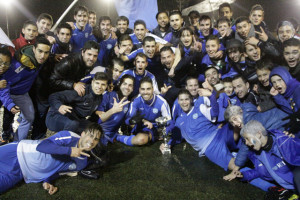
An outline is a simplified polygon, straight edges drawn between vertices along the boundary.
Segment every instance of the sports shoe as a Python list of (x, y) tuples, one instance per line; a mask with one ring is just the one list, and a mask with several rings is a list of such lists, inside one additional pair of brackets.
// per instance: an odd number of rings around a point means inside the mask
[(92, 170), (82, 170), (78, 172), (80, 173), (79, 174), (84, 177), (89, 179), (93, 179), (96, 180), (100, 178), (99, 172), (98, 174), (96, 171)]
[(286, 189), (282, 187), (278, 186), (273, 186), (269, 188), (268, 189), (268, 190), (265, 196), (265, 200), (288, 200), (293, 194), (293, 192)]

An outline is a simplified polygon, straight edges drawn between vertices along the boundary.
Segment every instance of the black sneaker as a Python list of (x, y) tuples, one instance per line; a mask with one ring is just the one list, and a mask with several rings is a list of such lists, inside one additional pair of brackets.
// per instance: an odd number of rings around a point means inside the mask
[(84, 177), (90, 179), (96, 180), (100, 178), (99, 172), (98, 174), (96, 171), (92, 170), (82, 170), (78, 172), (80, 173), (79, 174)]
[(286, 189), (282, 187), (278, 186), (274, 186), (269, 188), (268, 189), (268, 190), (265, 196), (265, 200), (288, 200), (293, 194), (293, 192)]

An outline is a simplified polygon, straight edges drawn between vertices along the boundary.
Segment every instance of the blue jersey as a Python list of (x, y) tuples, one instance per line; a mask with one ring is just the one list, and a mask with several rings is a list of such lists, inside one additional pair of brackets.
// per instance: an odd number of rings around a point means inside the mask
[(129, 111), (126, 117), (126, 124), (130, 125), (129, 120), (133, 117), (139, 112), (141, 115), (145, 115), (143, 118), (149, 121), (155, 125), (153, 126), (156, 126), (155, 119), (162, 116), (165, 117), (171, 118), (171, 115), (169, 106), (165, 99), (159, 95), (158, 95), (153, 94), (153, 99), (149, 101), (151, 102), (146, 103), (140, 94), (132, 103), (131, 103)]
[(17, 149), (17, 155), (20, 166), (25, 182), (28, 183), (46, 181), (48, 182), (54, 176), (61, 172), (76, 171), (83, 169), (87, 166), (87, 156), (74, 157), (70, 157), (71, 153), (71, 148), (77, 146), (80, 136), (72, 132), (66, 131), (62, 131), (44, 140), (23, 140), (19, 142)]
[(98, 56), (97, 63), (98, 65), (108, 67), (109, 63), (109, 55), (113, 49), (117, 41), (116, 39), (112, 39), (111, 36), (108, 39), (101, 41), (99, 45), (100, 45), (100, 50)]
[(137, 35), (136, 37), (135, 33), (133, 33), (128, 36), (130, 36), (133, 43), (133, 46), (134, 44), (137, 48), (141, 48), (142, 46), (142, 42), (138, 40)]
[(12, 110), (10, 109), (16, 105), (14, 103), (10, 96), (11, 94), (14, 95), (22, 95), (27, 93), (31, 88), (42, 66), (40, 66), (37, 68), (30, 69), (29, 67), (25, 66), (17, 60), (13, 59), (11, 64), (8, 70), (4, 73), (2, 77), (7, 81), (7, 85), (4, 89), (0, 89), (0, 99), (5, 107), (9, 110)]
[(218, 122), (223, 122), (225, 121), (224, 116), (225, 111), (228, 106), (231, 105), (241, 105), (241, 103), (237, 96), (233, 93), (229, 98), (226, 93), (223, 92), (219, 94), (219, 98), (217, 100), (219, 107), (219, 111)]
[(218, 106), (215, 98), (213, 94), (210, 98), (204, 97), (199, 97), (194, 104), (192, 108), (188, 113), (182, 112), (176, 120), (175, 126), (180, 129), (182, 137), (197, 151), (199, 151), (200, 155), (204, 153), (206, 149), (217, 133), (218, 126), (213, 123), (218, 115)]
[(75, 29), (73, 30), (71, 40), (70, 38), (70, 43), (71, 43), (73, 48), (72, 51), (74, 53), (80, 52), (83, 47), (85, 43), (86, 42), (90, 40), (96, 41), (96, 39), (92, 33), (93, 30), (92, 27), (88, 24), (87, 23), (84, 29), (85, 30), (82, 30), (78, 29), (75, 22), (74, 23)]
[[(100, 118), (98, 122), (100, 124), (103, 129), (105, 136), (108, 139), (112, 142), (116, 135), (120, 126), (124, 123), (125, 117), (129, 109), (129, 104), (128, 104), (124, 106), (122, 111), (114, 114), (107, 120), (104, 122), (100, 121), (102, 120)], [(117, 93), (113, 91), (114, 92), (106, 92), (103, 94), (103, 98), (102, 101), (97, 110), (100, 111), (106, 112), (112, 108), (114, 103), (114, 99), (112, 98), (115, 98), (117, 102), (120, 102), (120, 98), (119, 100)]]
[(140, 82), (142, 78), (147, 76), (148, 77), (152, 80), (153, 87), (155, 95), (156, 94), (160, 94), (156, 80), (154, 75), (148, 71), (146, 70), (145, 69), (144, 75), (137, 75), (134, 70), (131, 69), (123, 71), (119, 78), (119, 81), (123, 75), (127, 74), (133, 76), (135, 80), (134, 83), (134, 89), (132, 93), (133, 96), (135, 96), (139, 94), (139, 92)]

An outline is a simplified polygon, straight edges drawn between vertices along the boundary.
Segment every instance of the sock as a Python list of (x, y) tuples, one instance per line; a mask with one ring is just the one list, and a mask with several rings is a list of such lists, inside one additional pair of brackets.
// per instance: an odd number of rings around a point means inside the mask
[(134, 135), (129, 136), (123, 135), (117, 135), (116, 140), (129, 146), (133, 146), (133, 144), (131, 142), (132, 138), (136, 136)]

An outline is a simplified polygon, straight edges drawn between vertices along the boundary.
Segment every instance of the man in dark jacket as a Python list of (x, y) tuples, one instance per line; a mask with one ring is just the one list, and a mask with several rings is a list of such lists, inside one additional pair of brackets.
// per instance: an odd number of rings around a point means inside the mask
[(103, 93), (107, 87), (109, 78), (105, 73), (101, 72), (97, 72), (94, 77), (91, 84), (85, 87), (85, 95), (81, 96), (74, 90), (67, 90), (54, 93), (50, 95), (49, 99), (50, 109), (47, 115), (46, 120), (46, 124), (49, 129), (53, 131), (58, 131), (67, 130), (72, 131), (77, 133), (81, 133), (88, 124), (90, 122), (86, 119), (89, 117), (96, 111), (101, 102)]

